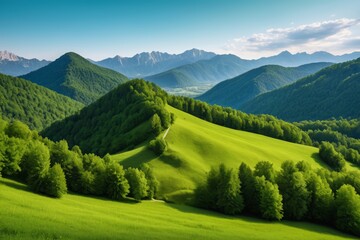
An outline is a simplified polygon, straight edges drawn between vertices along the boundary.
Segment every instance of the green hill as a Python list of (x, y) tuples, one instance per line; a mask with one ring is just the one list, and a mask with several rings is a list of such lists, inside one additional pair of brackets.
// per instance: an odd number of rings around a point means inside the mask
[(292, 84), (274, 91), (260, 95), (255, 99), (244, 104), (241, 109), (247, 112), (254, 113), (267, 113), (289, 121), (311, 120), (320, 119), (327, 119), (333, 117), (356, 118), (360, 117), (360, 87), (360, 57), (359, 59), (330, 66), (320, 71), (313, 75), (304, 78)]
[(313, 64), (308, 64), (297, 67), (284, 67), (276, 65), (270, 65), (264, 66), (254, 69), (234, 78), (221, 82), (205, 93), (197, 98), (198, 99), (213, 104), (217, 104), (223, 106), (227, 106), (238, 109), (241, 105), (250, 100), (263, 93), (271, 91), (294, 82), (296, 80), (316, 72), (325, 67), (331, 65), (331, 63), (311, 63)]
[(56, 121), (64, 119), (64, 118), (73, 114), (78, 111), (83, 107), (82, 103), (73, 100), (67, 97), (30, 82), (22, 79), (0, 74), (0, 115), (8, 120), (16, 119), (26, 123), (33, 129), (41, 130)]
[(0, 239), (7, 239), (124, 239), (232, 239), (285, 239), (294, 240), (299, 238), (316, 240), (325, 239), (329, 240), (346, 239), (354, 239), (354, 237), (324, 226), (302, 222), (282, 221), (281, 223), (271, 222), (249, 217), (230, 217), (220, 214), (183, 205), (169, 204), (157, 201), (146, 201), (138, 204), (113, 201), (97, 198), (93, 198), (70, 194), (65, 195), (61, 200), (50, 198), (29, 192), (27, 186), (8, 179), (0, 179)]
[(156, 136), (160, 130), (166, 127), (169, 123), (170, 117), (164, 108), (164, 102), (166, 102), (166, 93), (158, 87), (151, 83), (140, 80), (131, 80), (119, 86), (92, 104), (82, 109), (81, 112), (53, 125), (42, 132), (43, 135), (49, 137), (54, 140), (66, 139), (70, 146), (79, 145), (84, 152), (92, 152), (101, 155), (118, 152), (123, 149), (131, 147), (143, 142), (151, 137)]
[(85, 104), (89, 104), (120, 84), (128, 80), (125, 76), (112, 70), (101, 67), (91, 63), (76, 53), (70, 53), (65, 54), (53, 62), (46, 66), (33, 72), (32, 72), (21, 77), (43, 86), (81, 102)]
[(192, 86), (206, 83), (210, 83), (219, 82), (232, 77), (236, 76), (249, 70), (256, 64), (249, 60), (244, 60), (237, 57), (233, 55), (218, 55), (208, 60), (203, 60), (190, 64), (185, 65), (169, 70), (165, 72), (150, 76), (144, 78), (156, 84), (161, 87), (170, 88), (174, 88)]
[(238, 168), (241, 162), (245, 162), (253, 168), (258, 161), (266, 160), (271, 161), (276, 169), (279, 169), (282, 162), (286, 160), (300, 161), (303, 160), (309, 162), (314, 168), (327, 166), (318, 159), (318, 149), (313, 147), (288, 142), (248, 132), (231, 129), (207, 122), (167, 105), (167, 110), (176, 116), (175, 122), (170, 128), (165, 138), (168, 145), (168, 150), (162, 155), (158, 157), (145, 146), (141, 146), (133, 150), (111, 156), (116, 160), (126, 167), (131, 166), (138, 166), (142, 163), (146, 162), (150, 164), (161, 184), (160, 189), (160, 193), (169, 193), (181, 190), (192, 189), (205, 178), (205, 173), (209, 171), (211, 167), (223, 163), (231, 167)]

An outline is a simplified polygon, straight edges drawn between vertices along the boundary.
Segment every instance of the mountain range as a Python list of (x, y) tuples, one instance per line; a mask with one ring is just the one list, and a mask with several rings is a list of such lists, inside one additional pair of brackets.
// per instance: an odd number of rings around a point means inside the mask
[(218, 83), (224, 80), (235, 77), (252, 69), (266, 65), (280, 65), (286, 67), (293, 67), (316, 62), (331, 62), (336, 63), (351, 60), (360, 57), (360, 52), (354, 52), (350, 54), (335, 56), (326, 52), (316, 52), (311, 54), (303, 53), (292, 54), (289, 52), (285, 51), (275, 56), (268, 57), (255, 60), (248, 60), (242, 59), (234, 55), (218, 55), (208, 60), (204, 60), (194, 63), (181, 66), (156, 75), (144, 77), (146, 79), (155, 83), (164, 88), (179, 88), (200, 85), (206, 83)]
[(138, 77), (142, 77), (155, 74), (183, 65), (196, 62), (200, 60), (209, 59), (217, 55), (214, 53), (196, 49), (192, 49), (184, 52), (180, 54), (171, 54), (164, 52), (153, 51), (151, 52), (144, 52), (137, 54), (132, 57), (121, 57), (118, 55), (112, 58), (108, 58), (94, 63), (100, 66), (115, 70), (131, 78)]
[(260, 95), (254, 99), (244, 104), (240, 109), (250, 113), (260, 114), (261, 113), (271, 114), (288, 121), (312, 120), (319, 119), (326, 119), (334, 117), (355, 118), (360, 117), (360, 62), (360, 58), (355, 60), (333, 65), (322, 70), (314, 74), (299, 80), (292, 84), (276, 90)]
[(121, 83), (123, 83), (128, 80), (125, 76), (115, 71), (95, 65), (90, 62), (79, 55), (71, 52), (65, 54), (50, 64), (42, 68), (25, 75), (21, 76), (23, 78), (53, 90), (59, 93), (74, 99), (85, 104), (89, 104), (114, 88)]
[(29, 73), (30, 72), (36, 70), (49, 64), (51, 62), (49, 61), (43, 60), (39, 60), (34, 58), (32, 59), (28, 59), (21, 57), (18, 56), (10, 52), (6, 51), (0, 51), (0, 73), (7, 74), (5, 75), (17, 76)]
[(223, 81), (219, 83), (201, 96), (197, 97), (197, 99), (210, 103), (233, 108), (238, 109), (241, 105), (250, 100), (263, 93), (268, 92), (289, 84), (301, 78), (314, 73), (325, 67), (331, 65), (331, 63), (311, 63), (313, 64), (308, 64), (297, 67), (284, 67), (277, 65), (268, 65), (257, 68), (231, 79)]

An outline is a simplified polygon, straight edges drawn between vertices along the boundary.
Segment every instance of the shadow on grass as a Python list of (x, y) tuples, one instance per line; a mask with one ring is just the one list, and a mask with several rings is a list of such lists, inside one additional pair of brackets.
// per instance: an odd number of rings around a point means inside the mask
[(0, 178), (0, 184), (2, 184), (12, 188), (24, 191), (31, 192), (32, 192), (30, 188), (26, 185), (22, 183), (18, 182), (18, 180), (14, 180), (9, 178)]
[(147, 163), (157, 157), (156, 155), (145, 147), (144, 149), (137, 153), (121, 161), (121, 165), (122, 165), (125, 167), (137, 167), (144, 163)]
[(301, 229), (308, 231), (317, 233), (321, 234), (334, 235), (343, 237), (345, 239), (357, 239), (357, 237), (340, 231), (330, 226), (310, 222), (285, 220), (279, 221), (270, 221), (259, 218), (252, 215), (246, 214), (231, 216), (223, 214), (213, 211), (202, 209), (186, 205), (180, 205), (171, 203), (167, 203), (167, 206), (171, 207), (177, 210), (185, 213), (189, 213), (202, 215), (219, 218), (231, 220), (239, 220), (257, 224), (281, 224), (289, 227)]
[[(32, 191), (30, 187), (23, 183), (19, 182), (16, 180), (9, 178), (0, 178), (0, 184), (4, 185), (11, 188), (36, 194), (40, 196), (46, 197), (48, 198), (55, 199), (57, 199), (43, 194)], [(96, 200), (107, 201), (116, 202), (128, 204), (136, 204), (141, 203), (141, 202), (132, 198), (127, 197), (124, 199), (119, 200), (115, 200), (103, 197), (104, 196), (87, 195), (83, 195), (78, 193), (72, 192), (67, 193), (74, 196), (75, 196), (87, 198), (98, 199)]]

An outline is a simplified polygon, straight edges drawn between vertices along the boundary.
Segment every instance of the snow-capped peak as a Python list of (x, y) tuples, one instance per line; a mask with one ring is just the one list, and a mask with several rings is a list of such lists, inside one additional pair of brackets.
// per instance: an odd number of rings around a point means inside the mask
[(10, 52), (6, 51), (0, 51), (0, 60), (16, 61), (20, 60), (18, 59), (20, 58), (16, 55)]

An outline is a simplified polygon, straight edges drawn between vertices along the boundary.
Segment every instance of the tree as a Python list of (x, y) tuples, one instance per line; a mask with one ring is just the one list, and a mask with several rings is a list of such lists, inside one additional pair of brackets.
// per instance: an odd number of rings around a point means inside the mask
[(335, 170), (337, 171), (341, 171), (345, 166), (345, 161), (342, 155), (336, 151), (334, 147), (331, 143), (327, 142), (322, 142), (319, 147), (319, 154), (322, 160)]
[(144, 163), (145, 164), (142, 164), (140, 168), (144, 173), (147, 181), (148, 187), (147, 197), (150, 199), (154, 198), (156, 195), (158, 191), (159, 187), (159, 182), (156, 178), (154, 174), (153, 170), (148, 164)]
[(155, 113), (151, 118), (150, 120), (151, 126), (151, 128), (155, 136), (159, 135), (162, 129), (161, 120), (158, 114)]
[(36, 141), (30, 141), (27, 149), (24, 154), (21, 168), (24, 170), (29, 186), (37, 192), (44, 192), (44, 182), (48, 173), (50, 166), (50, 155), (49, 150), (42, 142)]
[(7, 175), (11, 175), (17, 173), (21, 171), (21, 167), (20, 167), (22, 159), (26, 149), (26, 144), (25, 140), (13, 137), (11, 137), (3, 136), (3, 142), (4, 146), (2, 148), (2, 153), (0, 153), (3, 157), (2, 161), (4, 165), (3, 168), (2, 172)]
[(167, 145), (165, 140), (161, 138), (156, 138), (158, 139), (151, 140), (149, 143), (148, 148), (153, 151), (156, 155), (161, 155), (167, 149)]
[(262, 218), (270, 220), (281, 220), (283, 216), (283, 210), (282, 197), (280, 193), (277, 185), (267, 180), (266, 180), (264, 176), (260, 177), (256, 177), (255, 180), (256, 184), (255, 186), (260, 194), (259, 203), (259, 208)]
[(354, 188), (350, 185), (345, 184), (337, 190), (335, 202), (336, 208), (336, 226), (341, 230), (352, 233), (360, 237), (360, 196), (356, 192)]
[(10, 137), (20, 138), (26, 140), (30, 138), (32, 134), (32, 133), (28, 126), (25, 124), (17, 120), (16, 120), (9, 124), (6, 130), (6, 134)]
[(260, 161), (255, 165), (254, 176), (260, 176), (258, 177), (264, 176), (266, 180), (271, 181), (269, 182), (275, 183), (275, 180), (276, 174), (272, 163), (267, 161)]
[(129, 195), (136, 199), (136, 200), (140, 200), (147, 196), (148, 187), (144, 172), (136, 168), (131, 168), (131, 167), (125, 170), (125, 176), (129, 183), (130, 187), (130, 191)]
[(246, 163), (242, 162), (239, 168), (239, 177), (241, 184), (241, 191), (243, 195), (244, 203), (244, 210), (251, 213), (255, 214), (258, 213), (258, 205), (259, 199), (257, 199), (258, 195), (257, 197), (255, 186), (255, 178), (253, 174), (252, 170)]
[(65, 175), (60, 165), (61, 164), (56, 164), (51, 168), (50, 169), (46, 178), (46, 188), (45, 193), (51, 196), (59, 198), (66, 194), (67, 190)]
[(309, 215), (310, 219), (322, 223), (330, 222), (332, 215), (332, 211), (334, 204), (334, 196), (332, 191), (327, 181), (316, 174), (312, 172), (309, 174), (309, 178), (307, 186), (310, 194)]
[(105, 180), (106, 178), (106, 195), (112, 199), (120, 200), (121, 199), (125, 198), (129, 192), (130, 186), (125, 176), (125, 172), (122, 165), (119, 164), (113, 161), (111, 161), (111, 162), (107, 164), (106, 169)]
[(197, 187), (195, 191), (195, 205), (199, 207), (217, 211), (227, 214), (232, 215), (240, 213), (243, 209), (244, 205), (242, 195), (241, 197), (240, 182), (237, 173), (230, 169), (227, 169), (223, 163), (217, 168), (211, 168), (210, 172), (208, 173), (207, 178), (205, 183)]
[(218, 210), (226, 214), (232, 215), (241, 213), (244, 207), (243, 200), (241, 195), (240, 184), (240, 179), (238, 178), (238, 174), (231, 169), (227, 169), (224, 164), (220, 164), (219, 169), (218, 184), (217, 189), (217, 199), (216, 203)]
[(280, 192), (283, 197), (283, 202), (284, 214), (286, 218), (291, 219), (299, 220), (303, 218), (306, 214), (308, 210), (309, 193), (306, 187), (306, 183), (303, 174), (295, 170), (297, 170), (294, 163), (290, 161), (286, 161), (282, 163), (282, 168), (278, 177), (277, 181), (280, 191)]

